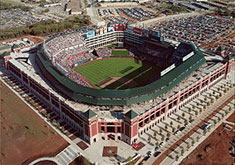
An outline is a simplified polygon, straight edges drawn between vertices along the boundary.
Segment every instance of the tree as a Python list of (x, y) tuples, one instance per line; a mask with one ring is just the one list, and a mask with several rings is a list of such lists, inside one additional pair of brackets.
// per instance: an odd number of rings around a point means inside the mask
[(194, 104), (192, 107), (192, 109), (195, 109), (196, 108)]
[(198, 114), (198, 112), (196, 110), (195, 113), (196, 117)]
[(205, 136), (207, 132), (207, 130), (205, 128), (203, 131), (203, 135)]
[(180, 119), (179, 115), (177, 118), (177, 121), (181, 120)]
[(166, 131), (168, 128), (168, 126), (166, 124), (165, 127)]
[(171, 127), (173, 124), (172, 120), (170, 123)]
[(60, 123), (58, 121), (57, 125), (58, 129), (60, 127)]
[(47, 116), (47, 113), (48, 112), (44, 111), (42, 112), (44, 116)]
[(148, 143), (152, 142), (151, 141), (151, 137), (149, 135), (148, 139)]
[(156, 147), (159, 146), (159, 142), (156, 142), (155, 145)]
[(183, 118), (185, 115), (185, 113), (182, 113)]
[(179, 157), (180, 156), (176, 155), (175, 160), (178, 161)]
[(218, 117), (218, 121), (222, 120), (220, 119), (222, 118)]
[(50, 114), (47, 114), (47, 119), (50, 119)]
[(223, 94), (219, 93), (219, 97), (223, 96), (221, 95)]
[(184, 126), (186, 126), (187, 122), (187, 120), (184, 120)]
[(64, 126), (61, 127), (62, 132), (66, 131), (65, 130)]
[(188, 109), (189, 113), (193, 110), (191, 108)]
[(228, 113), (227, 109), (225, 112), (225, 115), (229, 114)]
[(211, 99), (211, 104), (215, 103), (214, 102), (214, 99)]
[(167, 135), (168, 139), (170, 137), (170, 133), (168, 131)]
[(217, 123), (217, 121), (215, 120), (213, 120), (215, 126)]
[(192, 116), (190, 114), (189, 118), (190, 122), (192, 120)]
[(197, 142), (198, 142), (200, 138), (199, 137), (198, 135), (197, 138), (196, 136)]
[(175, 127), (173, 127), (172, 130), (172, 132), (175, 132)]
[(180, 127), (180, 125), (178, 125), (177, 128), (178, 130)]
[(162, 136), (161, 141), (164, 141), (165, 137), (164, 139), (164, 136)]
[(182, 148), (181, 151), (181, 155), (185, 154), (184, 153), (184, 148)]
[(189, 142), (187, 145), (187, 151), (188, 151), (190, 147)]
[(195, 142), (193, 138), (192, 142), (192, 146), (193, 146)]
[(199, 110), (200, 114), (202, 112), (202, 108), (200, 108)]
[(162, 134), (162, 128), (160, 128), (160, 134)]
[(157, 135), (155, 131), (153, 135), (154, 137), (155, 139)]
[(54, 118), (52, 122), (55, 124), (56, 122), (56, 120)]

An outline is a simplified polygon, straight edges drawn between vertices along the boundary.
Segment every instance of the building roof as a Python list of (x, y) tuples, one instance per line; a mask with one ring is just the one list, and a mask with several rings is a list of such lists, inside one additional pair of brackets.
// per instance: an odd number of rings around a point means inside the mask
[(220, 46), (219, 46), (217, 50), (220, 52), (224, 51), (224, 47)]
[(12, 49), (15, 49), (20, 47), (16, 44), (15, 43), (12, 47)]
[(124, 115), (130, 119), (132, 119), (138, 116), (138, 114), (132, 110), (129, 111)]
[(95, 114), (97, 113), (95, 113), (91, 110), (90, 109), (83, 113), (83, 115), (88, 119), (89, 119), (97, 115)]
[(10, 52), (5, 52), (0, 55), (3, 57), (10, 55)]
[(9, 47), (11, 46), (4, 45), (0, 45), (0, 51), (3, 50), (11, 48)]

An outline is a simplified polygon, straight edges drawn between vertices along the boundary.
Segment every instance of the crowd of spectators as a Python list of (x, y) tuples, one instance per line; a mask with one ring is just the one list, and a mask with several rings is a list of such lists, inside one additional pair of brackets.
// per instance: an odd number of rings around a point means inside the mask
[(47, 52), (52, 59), (53, 63), (58, 69), (64, 73), (71, 79), (81, 85), (86, 86), (90, 86), (88, 82), (79, 74), (72, 69), (72, 65), (77, 62), (79, 61), (83, 61), (87, 59), (91, 59), (92, 55), (86, 52), (88, 49), (85, 44), (82, 34), (77, 32), (78, 33), (73, 33), (61, 35), (45, 43), (44, 47)]
[(111, 55), (112, 49), (110, 48), (101, 48), (96, 50), (98, 57), (109, 57)]
[(65, 51), (69, 50), (68, 51), (75, 49), (77, 49), (77, 51), (81, 51), (85, 49), (86, 49), (86, 47), (82, 38), (81, 33), (70, 33), (72, 34), (62, 35), (58, 37), (57, 37), (50, 41), (45, 44), (45, 47), (50, 55), (53, 56), (59, 51), (65, 50)]

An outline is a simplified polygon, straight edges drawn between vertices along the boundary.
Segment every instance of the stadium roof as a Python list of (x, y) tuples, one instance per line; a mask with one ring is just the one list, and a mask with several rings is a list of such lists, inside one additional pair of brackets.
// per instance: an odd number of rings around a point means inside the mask
[(0, 51), (7, 49), (11, 48), (9, 47), (11, 46), (4, 45), (0, 45)]
[(138, 116), (138, 114), (132, 110), (129, 111), (124, 115), (130, 119), (132, 119)]
[(97, 115), (95, 114), (97, 113), (95, 113), (91, 110), (90, 109), (83, 113), (83, 115), (88, 119), (89, 119)]
[(15, 49), (20, 47), (16, 44), (15, 43), (12, 47), (12, 49)]

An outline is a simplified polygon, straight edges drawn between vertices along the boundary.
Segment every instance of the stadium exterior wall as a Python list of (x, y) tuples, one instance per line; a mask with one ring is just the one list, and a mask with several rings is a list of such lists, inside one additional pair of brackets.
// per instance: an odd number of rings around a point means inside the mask
[[(35, 81), (32, 75), (28, 75), (24, 70), (19, 68), (10, 61), (8, 63), (8, 68), (9, 72), (25, 86), (32, 93), (36, 95), (48, 105), (48, 108), (59, 114), (59, 116), (65, 120), (70, 125), (78, 131), (88, 143), (93, 143), (96, 141), (103, 139), (110, 139), (111, 137), (115, 139), (120, 139), (130, 144), (132, 144), (137, 141), (140, 136), (146, 131), (160, 122), (164, 120), (172, 114), (177, 112), (179, 108), (180, 108), (196, 97), (197, 97), (205, 91), (210, 88), (219, 81), (226, 78), (230, 70), (231, 66), (231, 62), (224, 63), (221, 67), (202, 78), (199, 81), (180, 91), (163, 102), (157, 105), (146, 111), (142, 114), (137, 115), (133, 118), (128, 118), (125, 113), (123, 119), (116, 119), (115, 121), (112, 119), (99, 119), (96, 114), (90, 118), (85, 117), (84, 112), (81, 112), (72, 108), (64, 102), (50, 92), (45, 88)], [(113, 127), (113, 131), (111, 133), (108, 127)]]

